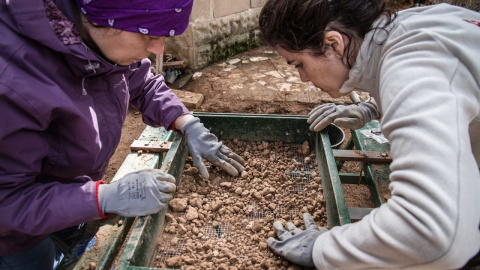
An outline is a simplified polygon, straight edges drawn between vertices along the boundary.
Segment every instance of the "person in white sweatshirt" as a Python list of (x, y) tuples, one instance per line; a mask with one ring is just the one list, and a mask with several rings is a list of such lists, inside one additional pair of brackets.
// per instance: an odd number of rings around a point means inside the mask
[(480, 250), (480, 85), (480, 14), (464, 8), (443, 4), (399, 11), (390, 10), (382, 0), (268, 0), (260, 12), (259, 25), (264, 41), (275, 48), (286, 61), (296, 67), (302, 80), (310, 82), (333, 97), (345, 96), (352, 91), (368, 92), (375, 100), (378, 107), (363, 103), (346, 106), (321, 105), (313, 110), (308, 120), (312, 130), (318, 131), (339, 117), (351, 117), (359, 119), (365, 123), (381, 115), (381, 130), (390, 142), (392, 157), (390, 180), (391, 199), (356, 223), (330, 228), (318, 228), (310, 214), (304, 214), (305, 230), (277, 221), (273, 224), (278, 239), (270, 237), (267, 242), (272, 250), (297, 264), (324, 269), (454, 269), (463, 267)]

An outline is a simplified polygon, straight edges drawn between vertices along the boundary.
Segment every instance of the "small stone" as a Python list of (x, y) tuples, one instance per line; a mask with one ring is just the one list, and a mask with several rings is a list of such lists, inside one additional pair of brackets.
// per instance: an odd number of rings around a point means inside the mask
[(253, 221), (253, 222), (251, 226), (252, 231), (257, 232), (261, 231), (263, 229), (263, 225), (261, 221), (257, 220)]
[(183, 212), (187, 208), (188, 202), (187, 204), (187, 199), (186, 199), (175, 198), (170, 201), (169, 206), (171, 207), (172, 211), (177, 212)]
[(241, 62), (241, 59), (235, 58), (233, 59), (231, 59), (227, 61), (228, 64), (233, 65), (237, 64), (237, 63)]
[(198, 168), (194, 167), (189, 167), (191, 168), (186, 168), (188, 169), (184, 170), (184, 174), (192, 176), (197, 175), (198, 175), (199, 171), (198, 172)]
[(172, 246), (177, 246), (179, 242), (179, 238), (175, 237), (171, 239), (170, 244)]
[(310, 153), (310, 147), (308, 141), (305, 141), (302, 145), (301, 150), (301, 154), (305, 155), (309, 155)]
[(304, 162), (305, 164), (309, 164), (311, 162), (311, 158), (309, 157), (305, 157)]
[(231, 182), (224, 182), (220, 183), (220, 186), (224, 187), (229, 188), (233, 185), (232, 184)]
[(201, 72), (195, 72), (192, 77), (193, 77), (193, 79), (199, 78), (202, 77), (203, 73)]
[(198, 218), (198, 212), (194, 207), (188, 206), (188, 208), (185, 216), (188, 221), (193, 220)]
[(181, 266), (182, 262), (182, 258), (180, 256), (176, 256), (171, 258), (170, 258), (166, 260), (166, 262), (167, 266), (172, 267), (177, 267)]

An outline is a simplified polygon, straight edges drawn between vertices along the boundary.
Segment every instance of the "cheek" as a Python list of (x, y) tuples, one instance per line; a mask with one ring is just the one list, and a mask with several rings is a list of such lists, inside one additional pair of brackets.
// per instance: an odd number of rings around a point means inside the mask
[(336, 75), (335, 77), (339, 85), (341, 86), (348, 80), (349, 76), (349, 69), (348, 69), (344, 66), (339, 66), (336, 70), (335, 68)]
[(120, 43), (118, 39), (112, 36), (106, 35), (98, 37), (97, 38), (97, 45), (102, 52), (105, 56), (112, 55), (116, 54), (118, 44)]

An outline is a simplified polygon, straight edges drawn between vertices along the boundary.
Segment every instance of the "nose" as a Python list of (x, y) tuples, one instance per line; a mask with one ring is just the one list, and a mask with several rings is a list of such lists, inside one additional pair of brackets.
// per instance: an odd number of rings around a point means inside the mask
[(148, 44), (147, 51), (148, 51), (155, 54), (163, 54), (165, 41), (165, 37), (160, 37), (156, 38), (150, 39)]
[(300, 78), (302, 82), (306, 82), (310, 81), (310, 80), (306, 73), (300, 68), (298, 70)]

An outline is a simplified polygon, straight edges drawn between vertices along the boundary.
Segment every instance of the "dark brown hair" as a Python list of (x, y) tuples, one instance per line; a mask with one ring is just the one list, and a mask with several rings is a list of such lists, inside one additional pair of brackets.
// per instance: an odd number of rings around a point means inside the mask
[(390, 23), (394, 17), (395, 11), (388, 8), (383, 0), (268, 0), (265, 4), (260, 14), (259, 21), (260, 29), (264, 42), (273, 47), (278, 46), (290, 52), (298, 52), (304, 50), (310, 50), (313, 55), (319, 56), (324, 54), (326, 49), (323, 43), (324, 33), (329, 30), (337, 31), (347, 38), (345, 50), (344, 64), (350, 69), (354, 63), (354, 55), (352, 55), (360, 45), (362, 38), (370, 31), (375, 29), (372, 25), (374, 21), (384, 14), (387, 18), (387, 23), (381, 26), (384, 27)]

